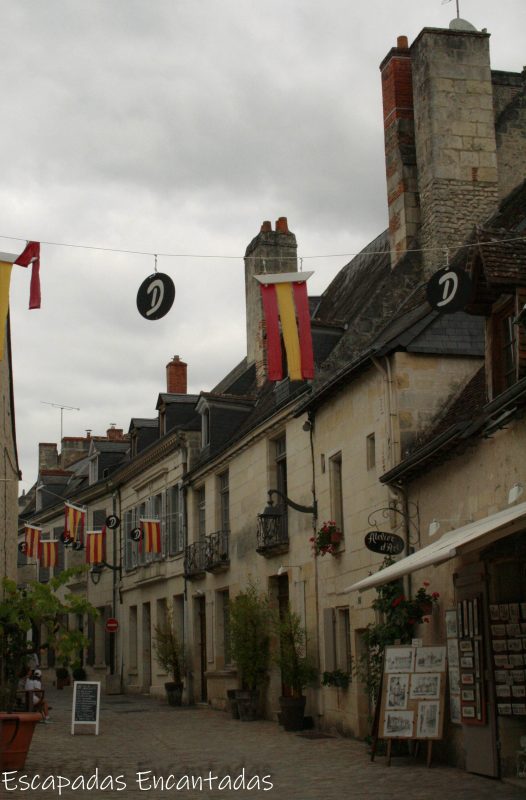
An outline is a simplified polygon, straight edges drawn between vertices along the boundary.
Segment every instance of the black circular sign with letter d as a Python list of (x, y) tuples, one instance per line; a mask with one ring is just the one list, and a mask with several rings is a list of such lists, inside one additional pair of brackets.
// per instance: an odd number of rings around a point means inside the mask
[(167, 314), (173, 304), (175, 297), (175, 287), (171, 277), (163, 273), (154, 273), (144, 280), (138, 291), (137, 298), (137, 307), (140, 313), (145, 319), (152, 320), (156, 320), (161, 318)]
[(446, 267), (433, 274), (426, 286), (427, 300), (433, 309), (442, 313), (453, 313), (463, 309), (470, 299), (472, 292), (472, 284), (469, 276), (464, 270)]

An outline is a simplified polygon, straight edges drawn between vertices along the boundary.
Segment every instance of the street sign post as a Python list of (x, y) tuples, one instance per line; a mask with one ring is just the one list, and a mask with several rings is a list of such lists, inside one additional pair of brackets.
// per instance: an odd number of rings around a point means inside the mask
[(113, 618), (108, 618), (106, 621), (105, 628), (106, 632), (111, 633), (115, 633), (118, 631), (119, 627), (119, 623), (117, 619), (112, 617)]

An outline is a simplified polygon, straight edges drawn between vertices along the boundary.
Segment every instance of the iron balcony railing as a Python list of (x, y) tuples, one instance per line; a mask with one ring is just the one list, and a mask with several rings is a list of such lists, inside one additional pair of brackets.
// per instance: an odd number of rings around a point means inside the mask
[(184, 568), (184, 573), (187, 578), (195, 577), (203, 574), (207, 571), (214, 572), (219, 572), (229, 568), (229, 531), (219, 531), (213, 533), (194, 543), (185, 547)]
[(206, 569), (211, 572), (218, 572), (223, 571), (229, 567), (229, 530), (215, 532), (207, 536)]
[(271, 518), (258, 516), (257, 525), (257, 545), (256, 549), (258, 553), (265, 556), (269, 556), (287, 552), (289, 548), (288, 519), (285, 508), (282, 514)]
[(203, 539), (186, 546), (185, 548), (184, 565), (184, 573), (185, 577), (193, 577), (202, 574), (206, 571), (206, 559), (207, 543), (206, 539)]

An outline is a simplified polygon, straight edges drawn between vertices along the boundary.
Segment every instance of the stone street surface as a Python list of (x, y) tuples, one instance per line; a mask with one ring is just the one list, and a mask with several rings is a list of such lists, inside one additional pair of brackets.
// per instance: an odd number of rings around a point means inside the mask
[[(72, 688), (48, 691), (54, 724), (37, 726), (25, 769), (18, 773), (3, 774), (0, 797), (49, 798), (62, 797), (68, 800), (100, 797), (145, 798), (183, 797), (188, 799), (279, 798), (313, 800), (525, 800), (526, 794), (521, 788), (438, 765), (429, 768), (406, 758), (396, 758), (388, 768), (382, 755), (372, 764), (364, 743), (340, 737), (312, 738), (286, 732), (275, 723), (266, 721), (246, 722), (231, 719), (229, 714), (204, 707), (172, 708), (157, 699), (141, 696), (102, 696), (99, 735), (71, 735)], [(203, 778), (202, 790), (191, 782)], [(35, 788), (27, 788), (27, 783), (33, 779)], [(63, 780), (59, 791), (59, 775)]]

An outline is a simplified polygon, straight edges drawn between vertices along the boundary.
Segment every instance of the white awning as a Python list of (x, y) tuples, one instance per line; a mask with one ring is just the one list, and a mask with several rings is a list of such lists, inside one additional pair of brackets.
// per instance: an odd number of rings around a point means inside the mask
[(526, 502), (496, 513), (445, 534), (437, 541), (406, 557), (388, 567), (373, 574), (344, 589), (340, 594), (344, 594), (356, 591), (363, 591), (387, 583), (407, 574), (431, 565), (436, 565), (452, 558), (460, 551), (465, 551), (471, 549), (478, 549), (482, 546), (519, 530), (526, 521)]

